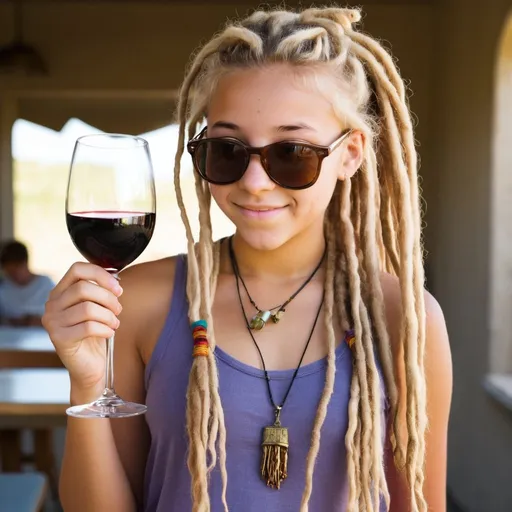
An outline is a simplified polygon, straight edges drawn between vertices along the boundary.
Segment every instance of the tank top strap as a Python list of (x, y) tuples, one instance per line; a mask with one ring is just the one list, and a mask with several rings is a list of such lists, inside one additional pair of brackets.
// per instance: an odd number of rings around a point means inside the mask
[(172, 305), (176, 303), (176, 301), (186, 302), (186, 292), (187, 270), (187, 254), (181, 254), (176, 257), (176, 265), (174, 278), (173, 293), (172, 301), (170, 310), (168, 315), (172, 316), (173, 312), (173, 308)]
[(149, 381), (153, 369), (156, 365), (164, 356), (167, 350), (168, 346), (174, 338), (173, 334), (184, 318), (188, 318), (188, 303), (186, 293), (187, 269), (187, 255), (181, 254), (176, 257), (173, 289), (170, 307), (163, 327), (150, 359), (145, 370), (145, 380), (146, 390), (148, 389)]

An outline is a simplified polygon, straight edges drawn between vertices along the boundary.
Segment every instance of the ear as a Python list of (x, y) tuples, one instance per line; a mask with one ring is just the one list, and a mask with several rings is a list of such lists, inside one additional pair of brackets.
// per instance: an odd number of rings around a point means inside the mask
[(350, 134), (342, 146), (342, 157), (338, 175), (338, 180), (343, 180), (347, 178), (351, 178), (361, 166), (363, 162), (366, 139), (365, 135), (362, 131), (356, 130)]

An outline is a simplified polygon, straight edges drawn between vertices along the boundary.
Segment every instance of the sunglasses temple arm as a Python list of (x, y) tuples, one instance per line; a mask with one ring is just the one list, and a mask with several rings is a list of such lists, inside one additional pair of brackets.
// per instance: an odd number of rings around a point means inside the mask
[(350, 129), (343, 134), (341, 135), (339, 139), (333, 142), (330, 147), (329, 145), (329, 151), (332, 152), (338, 148), (346, 139), (348, 136), (352, 134), (353, 130)]

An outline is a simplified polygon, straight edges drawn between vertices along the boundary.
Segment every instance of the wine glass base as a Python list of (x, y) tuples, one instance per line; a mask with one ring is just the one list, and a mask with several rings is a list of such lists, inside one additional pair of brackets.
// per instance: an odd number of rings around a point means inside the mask
[(102, 398), (94, 402), (87, 404), (74, 406), (67, 409), (66, 414), (73, 417), (82, 418), (123, 418), (137, 416), (146, 413), (147, 409), (146, 405), (130, 402), (126, 402), (121, 399), (116, 397), (117, 398)]

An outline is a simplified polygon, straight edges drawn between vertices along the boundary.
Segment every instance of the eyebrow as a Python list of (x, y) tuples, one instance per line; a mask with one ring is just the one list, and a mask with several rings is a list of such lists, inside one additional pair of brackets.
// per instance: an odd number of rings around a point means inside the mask
[(233, 130), (235, 131), (241, 129), (236, 124), (225, 121), (218, 121), (212, 125), (212, 128), (223, 128)]
[[(276, 132), (292, 132), (301, 130), (318, 131), (310, 125), (300, 122), (299, 123), (288, 125), (283, 125), (276, 127)], [(223, 128), (235, 131), (240, 131), (240, 127), (234, 123), (229, 122), (225, 121), (218, 121), (212, 125), (212, 128)]]

